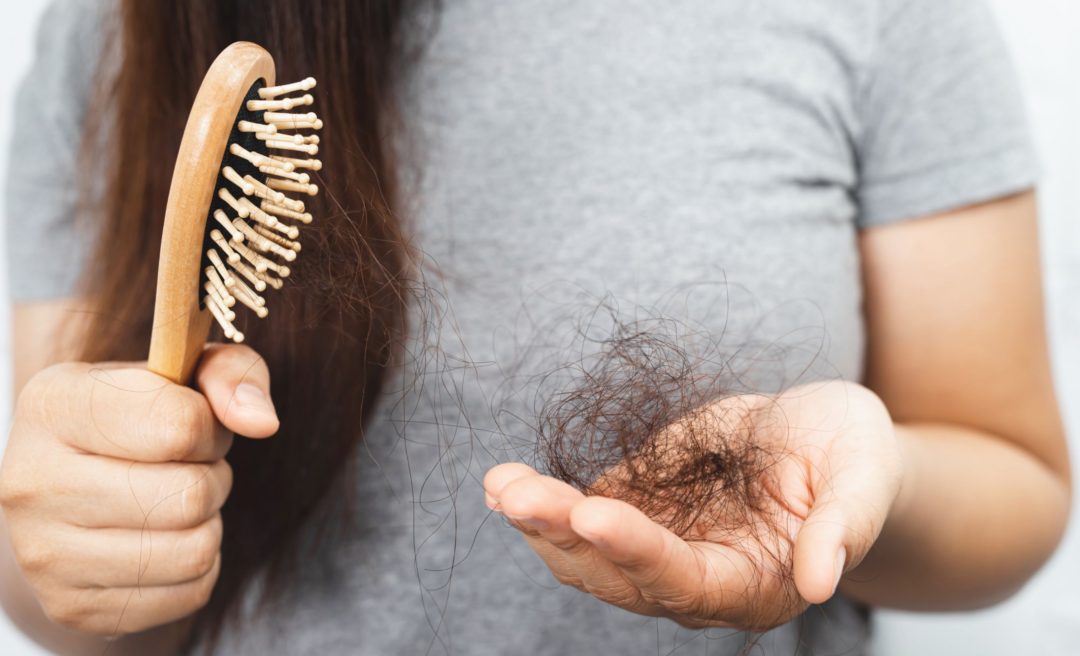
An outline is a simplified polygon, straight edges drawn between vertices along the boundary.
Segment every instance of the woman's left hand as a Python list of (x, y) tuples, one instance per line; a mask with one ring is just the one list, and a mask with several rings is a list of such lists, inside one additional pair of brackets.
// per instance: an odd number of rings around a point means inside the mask
[[(753, 440), (776, 456), (763, 477), (766, 509), (754, 513), (771, 527), (708, 525), (685, 540), (628, 503), (606, 496), (588, 496), (564, 483), (516, 463), (498, 465), (487, 473), (484, 483), (488, 507), (504, 514), (562, 583), (571, 585), (613, 605), (644, 615), (666, 617), (692, 628), (721, 627), (762, 630), (784, 623), (813, 604), (826, 602), (834, 593), (843, 573), (859, 565), (877, 539), (899, 495), (904, 464), (889, 413), (874, 392), (853, 383), (838, 381), (795, 387), (778, 397), (738, 396), (719, 401), (710, 409), (722, 414), (736, 405), (769, 413), (780, 421), (755, 422)], [(618, 485), (600, 481), (593, 489), (617, 490)], [(709, 518), (708, 507), (700, 517)]]

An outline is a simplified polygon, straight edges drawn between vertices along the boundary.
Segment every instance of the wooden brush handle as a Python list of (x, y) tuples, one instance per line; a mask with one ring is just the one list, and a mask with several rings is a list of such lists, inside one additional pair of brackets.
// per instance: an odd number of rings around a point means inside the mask
[(268, 86), (275, 84), (275, 65), (269, 53), (254, 43), (237, 42), (225, 49), (213, 62), (202, 83), (189, 116), (175, 164), (165, 215), (159, 263), (154, 316), (148, 365), (150, 370), (176, 383), (187, 383), (206, 342), (212, 319), (208, 311), (199, 307), (202, 256), (206, 223), (229, 138), (246, 95), (253, 84), (260, 79)]

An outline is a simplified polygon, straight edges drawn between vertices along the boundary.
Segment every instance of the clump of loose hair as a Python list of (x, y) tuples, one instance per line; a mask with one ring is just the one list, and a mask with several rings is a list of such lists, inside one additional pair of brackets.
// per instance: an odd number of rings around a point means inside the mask
[(635, 325), (621, 325), (596, 356), (574, 365), (579, 382), (571, 389), (551, 394), (539, 415), (539, 457), (552, 475), (586, 492), (614, 494), (612, 472), (617, 480), (619, 496), (652, 517), (665, 517), (665, 524), (680, 536), (709, 518), (702, 516), (702, 499), (722, 499), (730, 505), (750, 509), (761, 504), (758, 481), (769, 455), (753, 441), (749, 415), (718, 417), (706, 408), (723, 394), (721, 373), (702, 371), (698, 361), (668, 338)]
[(779, 614), (751, 612), (748, 628), (764, 630), (786, 620), (805, 607), (793, 586), (792, 561), (795, 528), (778, 492), (775, 467), (783, 456), (784, 421), (771, 397), (754, 392), (716, 338), (664, 317), (622, 322), (611, 309), (613, 327), (609, 335), (596, 339), (579, 332), (580, 340), (592, 346), (580, 360), (543, 375), (538, 391), (536, 461), (546, 472), (588, 494), (625, 500), (684, 539), (722, 543), (757, 561), (758, 569), (783, 582), (788, 602)]

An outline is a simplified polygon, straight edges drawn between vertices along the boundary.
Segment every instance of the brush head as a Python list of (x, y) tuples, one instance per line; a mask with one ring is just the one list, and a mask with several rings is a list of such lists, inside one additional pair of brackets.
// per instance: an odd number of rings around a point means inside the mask
[(176, 383), (189, 382), (215, 320), (228, 340), (241, 341), (245, 338), (234, 324), (242, 305), (261, 317), (269, 313), (264, 295), (283, 285), (300, 250), (300, 226), (313, 220), (303, 201), (319, 191), (310, 177), (322, 167), (317, 157), (322, 122), (310, 110), (315, 82), (312, 78), (275, 87), (276, 69), (272, 56), (257, 44), (239, 41), (224, 49), (210, 66), (194, 99), (176, 158), (163, 225), (148, 369)]
[(309, 108), (315, 100), (309, 92), (317, 83), (311, 77), (296, 83), (267, 88), (260, 79), (250, 87), (235, 120), (222, 161), (214, 195), (207, 216), (200, 284), (200, 306), (206, 308), (220, 325), (226, 338), (241, 343), (245, 335), (234, 326), (235, 308), (243, 305), (261, 319), (268, 315), (264, 292), (282, 287), (301, 248), (299, 226), (313, 221), (302, 198), (318, 194), (318, 186), (311, 182), (311, 172), (321, 170), (318, 133), (323, 123)]

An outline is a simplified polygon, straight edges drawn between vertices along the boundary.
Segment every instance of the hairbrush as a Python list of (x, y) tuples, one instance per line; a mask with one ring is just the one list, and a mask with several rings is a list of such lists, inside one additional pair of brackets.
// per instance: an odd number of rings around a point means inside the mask
[(313, 113), (294, 110), (313, 104), (314, 78), (275, 87), (275, 66), (270, 53), (254, 43), (240, 42), (230, 45), (212, 63), (198, 91), (187, 122), (175, 164), (164, 218), (148, 369), (175, 382), (187, 382), (216, 320), (226, 338), (240, 343), (245, 336), (233, 323), (242, 305), (261, 318), (269, 313), (262, 293), (281, 288), (300, 249), (298, 225), (313, 221), (301, 198), (319, 193), (308, 172), (321, 170), (318, 149), (321, 120)]

